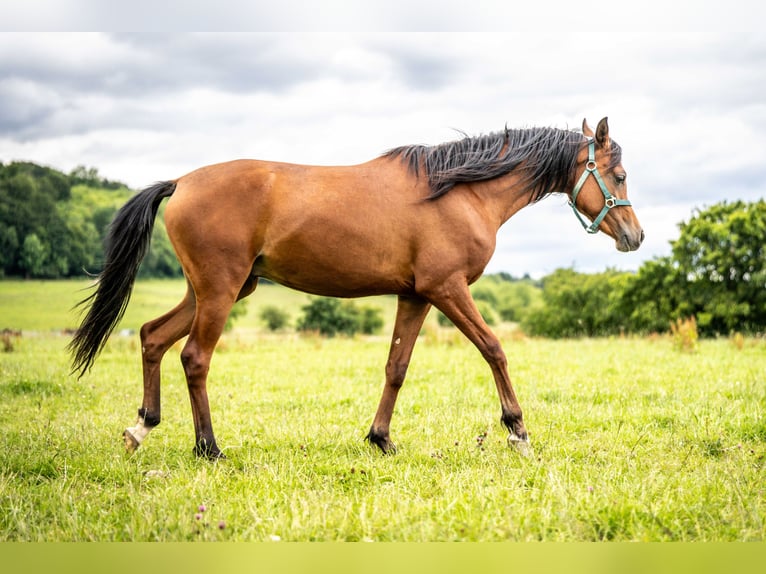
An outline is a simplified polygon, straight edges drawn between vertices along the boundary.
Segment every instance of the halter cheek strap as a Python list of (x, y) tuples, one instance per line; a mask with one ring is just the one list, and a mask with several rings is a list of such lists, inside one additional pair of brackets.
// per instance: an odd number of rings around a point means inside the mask
[[(588, 159), (583, 172), (573, 190), (569, 204), (572, 208), (574, 213), (582, 225), (588, 233), (593, 234), (597, 233), (600, 224), (610, 209), (616, 206), (631, 206), (631, 202), (626, 199), (619, 199), (610, 194), (598, 170), (595, 160), (595, 144), (593, 140), (590, 140), (588, 148)], [(590, 175), (594, 176), (605, 198), (605, 203), (600, 212), (589, 226), (578, 211), (576, 205), (576, 199), (585, 182)]]

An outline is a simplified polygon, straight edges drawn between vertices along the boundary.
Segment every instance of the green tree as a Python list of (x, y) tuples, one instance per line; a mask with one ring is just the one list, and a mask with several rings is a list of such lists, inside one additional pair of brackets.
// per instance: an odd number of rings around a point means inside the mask
[(756, 202), (748, 203), (740, 201), (719, 203), (703, 210), (697, 210), (689, 221), (680, 224), (680, 236), (672, 245), (673, 260), (684, 283), (684, 299), (678, 303), (677, 314), (681, 316), (696, 315), (699, 331), (704, 334), (729, 333), (733, 331), (760, 332), (766, 327), (766, 202), (762, 199)]
[(16, 260), (19, 246), (18, 235), (14, 226), (9, 226), (0, 221), (0, 277), (4, 276), (6, 268), (13, 268)]
[(45, 247), (36, 234), (33, 233), (26, 236), (21, 248), (20, 255), (20, 260), (21, 266), (27, 277), (40, 277), (43, 271), (47, 254)]
[(532, 311), (522, 322), (523, 329), (530, 334), (558, 338), (564, 337), (597, 336), (619, 333), (625, 331), (629, 325), (624, 311), (622, 295), (631, 278), (630, 274), (613, 270), (595, 274), (583, 274), (570, 269), (558, 269), (543, 279), (543, 306)]
[(636, 275), (629, 280), (622, 297), (622, 306), (627, 317), (630, 331), (639, 333), (666, 332), (672, 321), (680, 318), (681, 306), (684, 300), (684, 280), (678, 267), (671, 257), (661, 257), (648, 261), (641, 265)]

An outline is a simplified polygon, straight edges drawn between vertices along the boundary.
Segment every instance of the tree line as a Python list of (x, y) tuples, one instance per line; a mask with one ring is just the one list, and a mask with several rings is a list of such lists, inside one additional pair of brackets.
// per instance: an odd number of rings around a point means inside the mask
[(700, 335), (763, 334), (766, 330), (766, 203), (762, 199), (756, 202), (726, 201), (695, 211), (690, 220), (679, 225), (680, 236), (671, 242), (671, 255), (647, 260), (634, 274), (610, 270), (595, 274), (583, 274), (571, 269), (559, 269), (542, 279), (542, 304), (528, 313), (520, 323), (528, 334), (552, 337), (599, 336), (627, 333), (664, 332), (670, 330), (672, 322), (694, 318)]
[[(94, 168), (77, 167), (69, 174), (28, 162), (13, 162), (8, 164), (0, 164), (0, 276), (18, 276), (28, 278), (57, 278), (80, 277), (88, 273), (97, 274), (102, 264), (103, 242), (109, 224), (116, 210), (129, 199), (133, 192), (121, 183), (101, 178)], [(181, 271), (163, 228), (162, 221), (158, 221), (149, 254), (141, 270), (141, 276), (181, 276)]]
[[(580, 273), (573, 269), (559, 269), (538, 281), (526, 277), (518, 279), (504, 273), (484, 277), (471, 289), (482, 314), (490, 325), (499, 321), (519, 323), (526, 334), (553, 337), (598, 336), (669, 331), (672, 321), (694, 317), (701, 335), (740, 333), (752, 334), (766, 332), (766, 200), (752, 202), (726, 201), (695, 211), (690, 220), (679, 224), (679, 237), (671, 242), (671, 255), (648, 260), (635, 273), (610, 270), (593, 274)], [(134, 193), (123, 184), (102, 178), (94, 168), (78, 167), (68, 174), (29, 162), (0, 163), (0, 277), (55, 278), (79, 277), (100, 272), (103, 254), (103, 240), (116, 210)], [(162, 217), (158, 217), (149, 253), (141, 268), (140, 277), (180, 277), (182, 273), (165, 231)], [(317, 303), (317, 316), (332, 316), (333, 328), (340, 332), (349, 331), (348, 324), (378, 323), (368, 309)], [(316, 318), (307, 317), (307, 325), (321, 331)]]

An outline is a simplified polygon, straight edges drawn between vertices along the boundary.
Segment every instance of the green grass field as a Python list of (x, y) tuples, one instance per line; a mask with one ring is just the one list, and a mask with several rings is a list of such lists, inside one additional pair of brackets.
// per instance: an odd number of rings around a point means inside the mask
[[(184, 293), (182, 281), (140, 281), (124, 321), (89, 375), (79, 381), (69, 376), (65, 331), (78, 323), (69, 309), (83, 294), (84, 282), (0, 282), (0, 327), (24, 331), (0, 357), (0, 541), (49, 541), (266, 541), (361, 540), (384, 541), (593, 541), (763, 541), (766, 533), (766, 342), (761, 339), (701, 341), (696, 354), (678, 352), (666, 337), (556, 341), (527, 339), (506, 325), (499, 328), (533, 443), (534, 455), (524, 459), (507, 446), (494, 384), (478, 352), (454, 332), (430, 322), (418, 344), (393, 418), (392, 435), (400, 452), (386, 457), (363, 442), (382, 390), (388, 336), (326, 339), (264, 332), (256, 317), (263, 304), (283, 305), (296, 315), (306, 296), (271, 285), (262, 286), (251, 299), (247, 313), (223, 339), (213, 360), (208, 387), (218, 441), (229, 459), (215, 463), (194, 459), (191, 412), (176, 345), (164, 362), (163, 421), (134, 456), (125, 454), (120, 435), (134, 421), (141, 397), (138, 326), (174, 305)], [(390, 326), (396, 301), (378, 297)]]

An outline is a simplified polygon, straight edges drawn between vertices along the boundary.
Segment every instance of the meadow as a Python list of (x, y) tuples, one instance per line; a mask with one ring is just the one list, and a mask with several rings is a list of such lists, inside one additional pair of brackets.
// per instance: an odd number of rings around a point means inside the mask
[[(134, 422), (142, 394), (137, 327), (175, 304), (184, 292), (182, 281), (139, 281), (125, 319), (90, 373), (79, 380), (69, 375), (66, 332), (78, 324), (70, 307), (84, 295), (85, 282), (0, 282), (0, 327), (23, 331), (0, 351), (0, 541), (763, 541), (766, 533), (766, 340), (753, 338), (701, 340), (695, 353), (678, 351), (669, 337), (551, 340), (528, 338), (510, 325), (498, 326), (533, 444), (533, 455), (525, 459), (507, 445), (494, 384), (481, 355), (454, 330), (437, 326), (432, 314), (420, 338), (392, 421), (392, 435), (399, 453), (387, 457), (363, 441), (382, 390), (389, 335), (326, 339), (286, 332), (269, 333), (259, 324), (258, 311), (266, 304), (285, 306), (295, 317), (308, 297), (270, 284), (260, 287), (232, 331), (225, 334), (213, 359), (208, 388), (217, 438), (228, 459), (212, 463), (193, 457), (193, 431), (188, 395), (178, 359), (180, 344), (170, 350), (163, 365), (163, 422), (134, 455), (125, 454), (120, 434)], [(396, 300), (378, 297), (370, 302), (382, 306), (389, 330)]]

